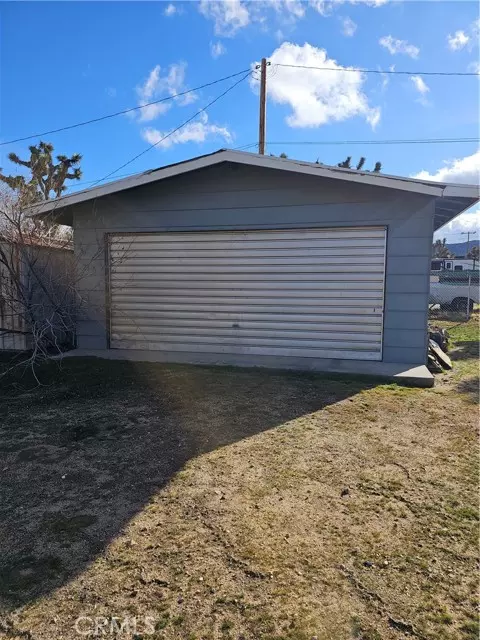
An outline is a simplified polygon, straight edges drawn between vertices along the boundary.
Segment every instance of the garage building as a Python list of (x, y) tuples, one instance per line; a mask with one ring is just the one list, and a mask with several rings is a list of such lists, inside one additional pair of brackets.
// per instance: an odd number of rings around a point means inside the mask
[(377, 373), (426, 365), (427, 323), (432, 236), (435, 230), (478, 201), (478, 186), (448, 185), (227, 150), (222, 150), (184, 162), (150, 171), (67, 196), (52, 203), (42, 204), (37, 213), (73, 227), (76, 262), (85, 275), (80, 282), (80, 293), (86, 304), (77, 326), (77, 344), (80, 353), (115, 350), (118, 357), (166, 361)]

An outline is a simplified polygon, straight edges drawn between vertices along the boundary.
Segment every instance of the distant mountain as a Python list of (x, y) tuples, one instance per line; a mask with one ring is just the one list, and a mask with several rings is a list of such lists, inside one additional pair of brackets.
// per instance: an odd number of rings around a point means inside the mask
[[(465, 257), (467, 252), (467, 241), (460, 243), (447, 243), (446, 245), (451, 252), (457, 257)], [(474, 245), (480, 246), (480, 240), (471, 238), (469, 245), (470, 250)]]

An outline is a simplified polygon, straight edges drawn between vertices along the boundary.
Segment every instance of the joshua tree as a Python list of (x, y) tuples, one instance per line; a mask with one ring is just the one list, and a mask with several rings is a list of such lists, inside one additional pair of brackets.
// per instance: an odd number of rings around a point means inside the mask
[(29, 160), (23, 160), (13, 152), (8, 155), (9, 160), (13, 163), (26, 168), (30, 171), (30, 176), (26, 177), (22, 175), (4, 175), (0, 168), (0, 180), (4, 182), (26, 202), (32, 202), (42, 200), (48, 200), (52, 197), (60, 197), (67, 187), (64, 183), (68, 180), (79, 180), (83, 173), (78, 165), (83, 157), (78, 152), (69, 157), (62, 155), (55, 156), (59, 163), (55, 163), (53, 156), (54, 147), (51, 143), (41, 142), (37, 145), (29, 146), (30, 156)]
[[(345, 160), (336, 165), (341, 168), (351, 169), (351, 163), (352, 157), (348, 156)], [(356, 166), (356, 170), (362, 170), (366, 161), (366, 157), (361, 157), (357, 165)], [(381, 171), (382, 167), (381, 162), (377, 161), (374, 166), (373, 172), (377, 173)], [(367, 170), (364, 169), (364, 171), (369, 171)]]

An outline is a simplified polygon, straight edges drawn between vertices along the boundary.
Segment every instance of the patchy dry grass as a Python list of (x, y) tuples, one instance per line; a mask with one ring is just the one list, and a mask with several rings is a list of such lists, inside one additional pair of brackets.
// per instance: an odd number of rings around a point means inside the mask
[[(362, 381), (267, 371), (201, 368), (73, 359), (65, 362), (62, 372), (48, 366), (43, 373), (44, 386), (29, 389), (26, 379), (5, 390), (2, 401), (0, 538), (1, 548), (0, 594), (4, 616), (0, 636), (44, 640), (81, 638), (73, 627), (77, 616), (105, 619), (105, 632), (113, 618), (137, 617), (137, 632), (111, 634), (117, 638), (311, 640), (430, 638), (478, 638), (478, 607), (477, 411), (472, 380), (478, 373), (476, 325), (472, 322), (452, 329), (457, 367), (430, 391)], [(150, 636), (142, 626), (145, 615), (155, 618), (155, 634)]]
[(456, 383), (458, 391), (468, 394), (474, 403), (478, 403), (479, 395), (479, 342), (478, 337), (480, 316), (475, 312), (468, 322), (459, 320), (453, 321), (435, 321), (435, 323), (448, 331), (453, 342), (450, 355), (455, 362), (455, 368), (450, 372), (440, 375), (437, 381), (437, 390), (443, 390), (443, 383), (447, 383), (447, 392), (451, 385)]

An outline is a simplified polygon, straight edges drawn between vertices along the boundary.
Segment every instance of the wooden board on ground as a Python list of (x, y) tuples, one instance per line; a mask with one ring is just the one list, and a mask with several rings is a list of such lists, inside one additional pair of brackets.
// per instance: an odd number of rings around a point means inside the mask
[(449, 357), (440, 347), (434, 340), (430, 339), (429, 342), (429, 347), (433, 352), (435, 356), (442, 366), (447, 369), (452, 369), (452, 363)]

